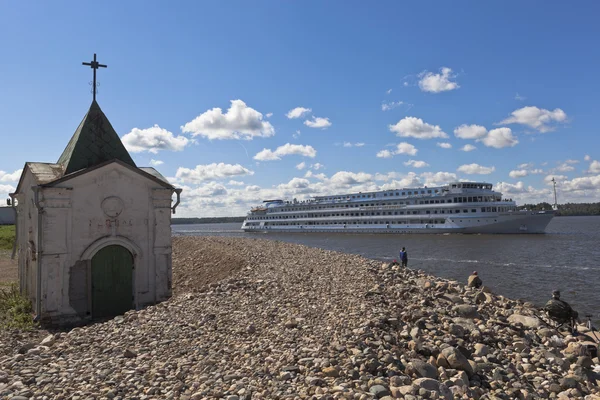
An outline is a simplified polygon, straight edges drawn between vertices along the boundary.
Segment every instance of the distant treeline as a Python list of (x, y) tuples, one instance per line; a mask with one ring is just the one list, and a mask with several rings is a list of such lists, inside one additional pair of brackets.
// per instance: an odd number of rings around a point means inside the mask
[(239, 223), (243, 222), (245, 218), (243, 215), (239, 217), (216, 217), (194, 218), (172, 218), (172, 224), (196, 224), (217, 223), (228, 223), (239, 222)]
[[(558, 204), (558, 215), (563, 216), (587, 216), (600, 215), (600, 202), (596, 203), (574, 203)], [(552, 208), (551, 204), (546, 202), (535, 204), (526, 204), (520, 207), (520, 209), (526, 208), (529, 210), (551, 210)]]

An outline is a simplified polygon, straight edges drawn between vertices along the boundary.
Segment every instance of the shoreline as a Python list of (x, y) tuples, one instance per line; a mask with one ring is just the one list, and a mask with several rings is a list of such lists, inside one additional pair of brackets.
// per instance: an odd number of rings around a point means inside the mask
[[(384, 398), (480, 398), (485, 395), (501, 398), (534, 398), (581, 397), (598, 393), (599, 376), (593, 369), (599, 359), (580, 355), (583, 349), (577, 337), (559, 337), (531, 316), (536, 309), (528, 303), (465, 287), (460, 283), (409, 269), (390, 268), (379, 261), (361, 256), (266, 239), (250, 238), (175, 236), (173, 240), (173, 299), (114, 319), (65, 332), (49, 333), (41, 344), (21, 332), (20, 338), (10, 337), (11, 345), (0, 347), (0, 397), (21, 393), (59, 398), (78, 393), (83, 399), (96, 393), (106, 397), (147, 395), (151, 398), (212, 399), (330, 398), (361, 399)], [(0, 342), (5, 342), (6, 332), (0, 332)]]

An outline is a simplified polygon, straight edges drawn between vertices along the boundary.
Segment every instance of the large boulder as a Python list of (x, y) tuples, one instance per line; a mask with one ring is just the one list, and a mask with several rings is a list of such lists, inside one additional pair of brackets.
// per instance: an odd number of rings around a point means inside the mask
[(431, 364), (425, 362), (421, 360), (416, 359), (410, 361), (407, 366), (405, 372), (410, 375), (413, 375), (418, 378), (427, 378), (438, 379), (438, 372), (436, 368)]
[(450, 367), (451, 368), (464, 371), (470, 376), (474, 375), (473, 374), (473, 369), (469, 361), (461, 351), (456, 348), (449, 346), (442, 350), (441, 354), (445, 359)]
[(534, 317), (517, 314), (513, 314), (508, 317), (508, 322), (512, 323), (513, 324), (519, 323), (525, 327), (534, 329), (542, 326), (542, 323), (538, 318)]
[(478, 315), (477, 307), (465, 304), (454, 306), (453, 309), (460, 317), (473, 319), (474, 318), (479, 318), (479, 313)]

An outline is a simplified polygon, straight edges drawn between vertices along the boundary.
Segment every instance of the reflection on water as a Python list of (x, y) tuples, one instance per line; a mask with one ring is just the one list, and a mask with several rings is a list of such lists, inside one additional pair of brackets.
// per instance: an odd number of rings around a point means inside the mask
[(240, 230), (241, 223), (185, 225), (173, 225), (173, 235), (252, 237), (283, 241), (362, 255), (369, 258), (388, 260), (396, 258), (401, 247), (406, 247), (409, 254), (409, 267), (422, 269), (435, 275), (464, 282), (472, 270), (477, 270), (485, 285), (490, 286), (495, 293), (531, 301), (542, 306), (555, 288), (561, 290), (563, 298), (577, 309), (581, 315), (592, 314), (597, 321), (600, 313), (600, 292), (597, 286), (600, 282), (600, 217), (556, 217), (549, 225), (546, 234), (530, 235), (394, 234), (285, 233), (245, 233)]

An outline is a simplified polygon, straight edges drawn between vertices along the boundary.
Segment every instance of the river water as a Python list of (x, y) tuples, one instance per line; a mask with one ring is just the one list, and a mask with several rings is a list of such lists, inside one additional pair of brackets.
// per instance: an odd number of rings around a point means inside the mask
[(173, 225), (173, 235), (248, 237), (283, 241), (349, 253), (359, 254), (369, 258), (388, 260), (396, 258), (401, 247), (406, 247), (409, 255), (409, 267), (421, 269), (437, 276), (465, 282), (472, 271), (476, 270), (486, 286), (490, 287), (494, 293), (533, 302), (541, 307), (550, 297), (553, 289), (561, 290), (562, 298), (568, 302), (583, 316), (591, 313), (595, 322), (600, 320), (600, 217), (590, 217), (557, 217), (552, 220), (544, 234), (469, 235), (455, 234), (446, 235), (432, 234), (346, 234), (324, 233), (246, 233), (240, 230), (241, 223), (183, 225)]

